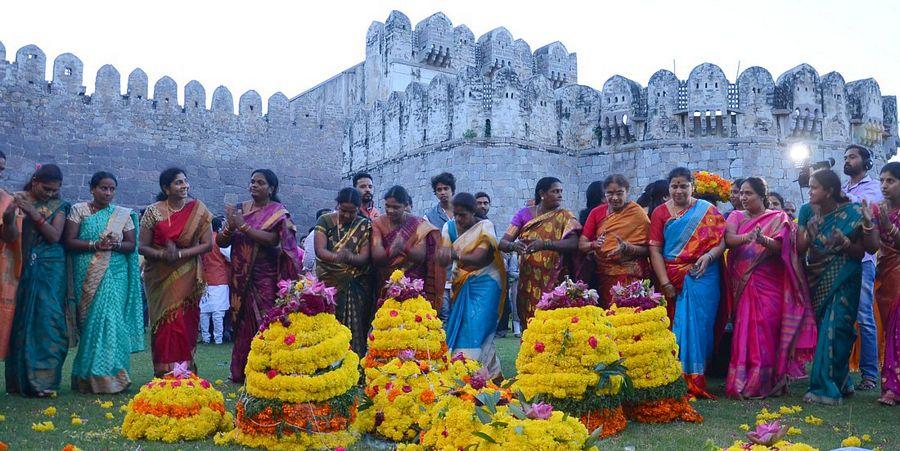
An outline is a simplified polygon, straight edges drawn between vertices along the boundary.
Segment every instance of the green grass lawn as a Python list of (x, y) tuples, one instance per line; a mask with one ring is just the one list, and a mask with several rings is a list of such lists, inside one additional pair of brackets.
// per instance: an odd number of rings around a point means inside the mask
[[(646, 425), (630, 423), (622, 435), (602, 441), (602, 449), (620, 450), (630, 445), (636, 449), (701, 450), (710, 438), (720, 447), (744, 436), (738, 425), (754, 423), (756, 413), (764, 407), (777, 411), (780, 406), (802, 405), (803, 413), (792, 416), (791, 424), (801, 428), (802, 434), (793, 438), (825, 450), (839, 447), (841, 440), (852, 434), (870, 434), (874, 441), (863, 445), (872, 448), (878, 446), (885, 450), (900, 448), (900, 408), (887, 408), (876, 404), (877, 392), (859, 393), (840, 407), (811, 406), (802, 403), (801, 398), (805, 388), (804, 381), (791, 385), (791, 396), (762, 401), (701, 400), (694, 404), (706, 420), (701, 425), (677, 423), (666, 425)], [(54, 399), (31, 399), (3, 393), (0, 397), (0, 415), (7, 417), (0, 424), (0, 440), (10, 445), (10, 450), (59, 450), (68, 442), (86, 450), (102, 449), (131, 450), (179, 449), (184, 450), (207, 449), (214, 447), (212, 440), (167, 445), (151, 442), (132, 442), (121, 437), (117, 429), (125, 415), (117, 409), (127, 402), (136, 390), (123, 395), (91, 396), (71, 392), (66, 378), (59, 396)], [(227, 382), (231, 346), (199, 345), (196, 354), (200, 375), (211, 381), (222, 380), (226, 382), (216, 387), (225, 392), (227, 407), (233, 411), (235, 400), (227, 396), (240, 388)], [(514, 375), (518, 338), (498, 339), (498, 346), (505, 375)], [(136, 384), (144, 384), (153, 376), (148, 351), (132, 355), (132, 376)], [(33, 432), (31, 423), (49, 420), (41, 412), (49, 406), (58, 408), (53, 420), (56, 430), (48, 432)], [(803, 423), (802, 418), (808, 414), (824, 419), (823, 425), (814, 426)], [(711, 389), (716, 394), (724, 394), (724, 380), (711, 380)], [(72, 426), (70, 419), (73, 412), (86, 421), (83, 426)], [(111, 409), (101, 408), (97, 401), (114, 401)], [(70, 374), (72, 352), (64, 370), (65, 378)], [(113, 419), (106, 419), (106, 413), (112, 413)]]

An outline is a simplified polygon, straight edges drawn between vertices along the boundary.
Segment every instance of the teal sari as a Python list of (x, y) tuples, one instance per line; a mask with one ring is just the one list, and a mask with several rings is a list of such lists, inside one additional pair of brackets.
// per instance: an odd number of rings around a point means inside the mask
[[(47, 243), (33, 221), (26, 216), (23, 221), (22, 240), (23, 268), (16, 294), (16, 306), (10, 340), (9, 351), (5, 366), (6, 388), (8, 393), (19, 393), (26, 396), (39, 396), (48, 392), (58, 391), (61, 379), (62, 367), (66, 357), (70, 341), (66, 312), (67, 281), (66, 276), (66, 255), (62, 242)], [(35, 208), (45, 217), (47, 222), (51, 222), (59, 215), (67, 215), (70, 207), (68, 203), (58, 198), (34, 203)]]
[(818, 221), (818, 232), (812, 237), (806, 260), (807, 274), (811, 295), (812, 306), (815, 311), (819, 331), (806, 399), (825, 404), (840, 404), (843, 397), (853, 394), (853, 387), (849, 375), (849, 360), (856, 333), (854, 325), (860, 300), (861, 278), (861, 260), (850, 257), (844, 252), (831, 249), (826, 243), (834, 230), (838, 230), (853, 241), (861, 240), (861, 206), (855, 203), (847, 203), (822, 217), (814, 212), (809, 204), (803, 205), (799, 213), (798, 224), (805, 229), (812, 220)]
[[(130, 354), (144, 349), (143, 316), (140, 273), (137, 249), (129, 253), (102, 251), (93, 252), (87, 251), (73, 253), (73, 285), (77, 309), (76, 316), (80, 340), (72, 371), (72, 389), (85, 393), (119, 393), (130, 387)], [(98, 241), (106, 234), (111, 234), (120, 241), (126, 230), (134, 230), (136, 243), (139, 226), (138, 216), (130, 209), (110, 205), (105, 209), (93, 214), (89, 210), (86, 204), (75, 205), (69, 221), (80, 225), (77, 239), (87, 241)]]

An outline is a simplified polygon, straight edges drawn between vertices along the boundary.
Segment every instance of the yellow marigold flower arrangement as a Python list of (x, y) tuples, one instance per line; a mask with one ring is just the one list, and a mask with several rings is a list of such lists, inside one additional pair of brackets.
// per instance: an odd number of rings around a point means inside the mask
[(701, 198), (706, 198), (722, 202), (729, 201), (731, 194), (731, 183), (727, 180), (717, 174), (706, 171), (698, 171), (694, 173), (694, 197)]
[(297, 281), (283, 281), (279, 283), (279, 299), (275, 308), (267, 316), (252, 343), (247, 365), (245, 391), (238, 399), (236, 427), (229, 432), (216, 435), (215, 444), (239, 444), (245, 446), (272, 449), (341, 448), (349, 446), (357, 440), (359, 434), (350, 427), (356, 419), (358, 402), (359, 358), (349, 347), (352, 333), (335, 318), (334, 288), (327, 287), (312, 276), (305, 276)]
[(784, 440), (777, 442), (770, 446), (763, 445), (750, 442), (746, 442), (738, 440), (728, 447), (724, 448), (724, 451), (818, 451), (818, 448), (816, 448), (804, 443), (784, 441)]
[(859, 447), (862, 445), (862, 441), (859, 437), (855, 436), (850, 436), (842, 440), (841, 445), (843, 447)]
[(634, 421), (650, 423), (665, 423), (677, 420), (701, 423), (702, 417), (690, 404), (685, 382), (682, 377), (682, 368), (677, 356), (678, 349), (674, 333), (669, 328), (669, 322), (663, 296), (653, 290), (649, 280), (635, 281), (626, 285), (618, 284), (612, 288), (613, 304), (607, 312), (607, 317), (614, 329), (616, 345), (633, 385), (625, 392), (624, 399), (626, 417)]
[(812, 415), (809, 415), (804, 418), (804, 422), (811, 425), (819, 425), (823, 424), (823, 420), (820, 418), (816, 417)]
[(55, 430), (55, 424), (51, 421), (43, 421), (45, 422), (33, 423), (32, 422), (31, 429), (37, 432), (46, 432)]
[(401, 270), (395, 270), (392, 274), (385, 287), (387, 298), (379, 301), (379, 306), (372, 323), (372, 331), (367, 338), (367, 354), (363, 362), (363, 367), (370, 368), (379, 366), (399, 356), (400, 351), (414, 352), (416, 360), (427, 360), (439, 368), (447, 361), (447, 351), (446, 338), (442, 323), (431, 305), (422, 295), (425, 283), (420, 279), (409, 279)]
[(42, 411), (43, 415), (47, 416), (48, 417), (52, 417), (56, 415), (57, 411), (56, 407), (52, 406), (49, 406)]
[[(150, 382), (141, 387), (140, 392), (127, 404), (127, 411), (121, 429), (122, 435), (132, 440), (143, 439), (168, 442), (203, 439), (216, 432), (231, 429), (233, 416), (225, 410), (224, 399), (221, 393), (213, 388), (211, 384), (188, 370), (186, 363), (179, 363), (174, 370), (163, 378), (155, 378)], [(112, 418), (112, 413), (106, 412), (107, 418)]]
[(621, 405), (622, 392), (629, 380), (622, 365), (614, 339), (615, 333), (604, 310), (597, 306), (598, 294), (583, 283), (566, 280), (552, 291), (544, 294), (522, 337), (522, 342), (516, 362), (518, 375), (512, 389), (523, 393), (525, 399), (530, 402), (546, 401), (562, 411), (581, 419), (590, 431), (601, 427), (604, 438), (613, 435), (624, 429), (626, 422)]

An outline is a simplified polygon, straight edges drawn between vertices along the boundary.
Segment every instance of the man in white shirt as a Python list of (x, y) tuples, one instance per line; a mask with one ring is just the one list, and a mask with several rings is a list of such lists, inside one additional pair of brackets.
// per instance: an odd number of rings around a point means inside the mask
[[(862, 285), (857, 320), (860, 332), (860, 358), (859, 365), (862, 379), (855, 389), (862, 391), (874, 390), (877, 386), (878, 376), (878, 356), (877, 333), (873, 309), (874, 296), (873, 292), (876, 273), (875, 255), (867, 253), (862, 261)], [(866, 200), (871, 206), (883, 200), (879, 182), (868, 176), (867, 172), (872, 169), (873, 164), (870, 151), (862, 146), (853, 144), (847, 147), (844, 154), (844, 173), (850, 177), (848, 182), (842, 187), (844, 192), (854, 203)]]

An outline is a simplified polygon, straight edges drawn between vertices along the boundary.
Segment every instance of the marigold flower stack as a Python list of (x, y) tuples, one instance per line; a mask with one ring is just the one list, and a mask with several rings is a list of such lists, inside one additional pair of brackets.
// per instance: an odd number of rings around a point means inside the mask
[(529, 403), (548, 402), (558, 409), (580, 419), (590, 432), (602, 426), (602, 437), (615, 435), (626, 427), (626, 421), (621, 404), (622, 389), (627, 385), (627, 377), (621, 363), (614, 339), (614, 332), (604, 310), (597, 306), (598, 295), (595, 290), (589, 290), (586, 284), (567, 279), (552, 291), (544, 294), (522, 337), (522, 343), (516, 362), (518, 375), (512, 389), (520, 391)]
[(226, 431), (232, 428), (233, 416), (225, 410), (223, 395), (207, 381), (188, 370), (187, 363), (179, 363), (173, 371), (162, 378), (156, 378), (144, 385), (124, 409), (126, 413), (121, 430), (122, 435), (132, 440), (144, 439), (156, 441), (173, 442), (183, 440), (197, 440), (205, 438), (219, 431)]
[(268, 313), (252, 343), (246, 369), (245, 393), (238, 399), (236, 427), (232, 432), (216, 435), (216, 445), (235, 443), (246, 446), (273, 449), (315, 449), (345, 447), (355, 442), (359, 434), (350, 427), (356, 417), (358, 402), (359, 358), (349, 347), (352, 332), (335, 319), (335, 290), (311, 276), (304, 276), (296, 281), (281, 281), (277, 306)]
[(682, 376), (682, 367), (678, 358), (678, 349), (674, 333), (669, 328), (669, 322), (663, 296), (653, 291), (649, 280), (633, 282), (627, 285), (618, 284), (612, 288), (613, 304), (607, 316), (614, 327), (616, 345), (633, 384), (625, 393), (624, 400), (626, 416), (631, 420), (646, 423), (666, 423), (678, 420), (693, 422), (702, 422), (702, 417), (688, 402), (686, 385)]
[[(487, 379), (487, 371), (480, 370), (459, 380), (456, 388), (440, 398), (429, 410), (428, 415), (421, 417), (419, 423), (421, 431), (419, 443), (397, 447), (402, 451), (426, 450), (467, 449), (505, 450), (514, 449), (596, 449), (595, 445), (599, 438), (599, 430), (590, 436), (586, 427), (576, 418), (553, 409), (552, 405), (545, 403), (528, 404), (520, 396), (514, 397), (509, 390), (500, 388)], [(454, 364), (463, 357), (455, 356)]]
[(387, 299), (383, 299), (373, 321), (373, 330), (368, 337), (368, 352), (363, 361), (366, 379), (365, 393), (369, 401), (365, 409), (360, 412), (359, 428), (391, 441), (406, 442), (417, 439), (420, 432), (419, 420), (439, 397), (451, 389), (452, 381), (477, 369), (477, 362), (463, 360), (449, 365), (445, 335), (442, 323), (428, 301), (422, 296), (423, 280), (407, 278), (399, 269), (392, 274), (385, 287)]

